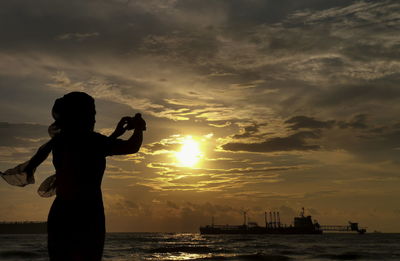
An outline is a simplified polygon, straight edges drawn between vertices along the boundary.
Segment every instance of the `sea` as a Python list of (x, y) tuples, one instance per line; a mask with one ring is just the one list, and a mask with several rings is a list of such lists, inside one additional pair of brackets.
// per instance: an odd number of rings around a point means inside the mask
[[(361, 235), (357, 234), (333, 234), (311, 235), (202, 235), (198, 233), (107, 233), (103, 261), (110, 261), (172, 260), (221, 261), (219, 260), (236, 261), (256, 261), (315, 260), (400, 260), (400, 234), (373, 233)], [(47, 260), (46, 235), (13, 235), (0, 235), (0, 261), (19, 261), (23, 260), (40, 261)]]

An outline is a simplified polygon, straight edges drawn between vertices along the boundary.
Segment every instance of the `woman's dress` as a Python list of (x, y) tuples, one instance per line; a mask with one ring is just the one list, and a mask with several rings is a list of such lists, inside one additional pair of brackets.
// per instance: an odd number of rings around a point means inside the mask
[(101, 183), (106, 164), (105, 156), (111, 155), (112, 147), (121, 140), (109, 138), (94, 132), (83, 135), (71, 135), (61, 134), (54, 138), (53, 145), (53, 161), (56, 171), (56, 198), (51, 207), (48, 218), (48, 248), (51, 261), (68, 260), (84, 260), (90, 261), (101, 260), (103, 250), (105, 234), (105, 220), (101, 189)]

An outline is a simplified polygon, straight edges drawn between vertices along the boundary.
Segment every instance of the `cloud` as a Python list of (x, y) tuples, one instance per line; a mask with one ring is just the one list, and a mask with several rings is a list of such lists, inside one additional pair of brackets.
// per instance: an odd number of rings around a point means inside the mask
[(28, 147), (40, 145), (51, 138), (48, 135), (47, 130), (48, 126), (41, 125), (37, 124), (21, 123), (16, 123), (0, 122), (0, 146), (19, 147)]
[(179, 148), (182, 145), (179, 143), (171, 143), (167, 144), (165, 143), (157, 142), (145, 146), (143, 149), (143, 153), (148, 154), (156, 154), (167, 153), (176, 152)]
[(127, 199), (124, 195), (118, 194), (113, 194), (105, 193), (103, 194), (104, 200), (105, 210), (109, 213), (114, 215), (135, 216), (139, 214), (139, 212), (143, 210), (143, 207), (139, 204)]
[(340, 127), (341, 128), (349, 128), (364, 129), (368, 128), (368, 127), (367, 123), (366, 125), (367, 115), (363, 114), (357, 114), (359, 115), (355, 115), (351, 120), (347, 122), (343, 121), (338, 123), (338, 124)]
[[(151, 170), (155, 170), (157, 175), (151, 177), (147, 177), (140, 181), (140, 184), (148, 186), (158, 191), (200, 191), (204, 192), (217, 191), (222, 191), (228, 189), (245, 187), (251, 184), (275, 183), (283, 181), (279, 173), (291, 170), (297, 170), (305, 167), (301, 165), (282, 165), (260, 164), (255, 167), (250, 165), (240, 168), (228, 167), (239, 163), (233, 161), (224, 161), (224, 168), (213, 168), (201, 167), (194, 169), (190, 169), (182, 167), (177, 167), (172, 163), (152, 163), (146, 166)], [(243, 166), (243, 161), (238, 164)]]
[[(21, 16), (28, 20), (31, 32), (39, 30), (43, 38), (14, 39), (21, 34), (9, 35), (10, 42), (27, 43), (30, 55), (40, 56), (33, 61), (23, 60), (26, 68), (40, 67), (45, 77), (58, 71), (64, 73), (63, 77), (56, 75), (50, 85), (56, 87), (58, 91), (83, 90), (91, 93), (97, 98), (109, 99), (147, 112), (152, 115), (177, 121), (186, 120), (221, 121), (220, 125), (210, 122), (211, 126), (223, 126), (236, 120), (246, 121), (280, 115), (286, 118), (314, 108), (321, 108), (325, 116), (331, 117), (340, 109), (345, 114), (355, 114), (366, 101), (389, 100), (395, 104), (399, 96), (394, 84), (390, 86), (364, 81), (371, 79), (377, 80), (392, 77), (395, 84), (399, 64), (394, 60), (396, 37), (392, 31), (396, 24), (393, 11), (398, 4), (392, 1), (384, 1), (380, 3), (335, 1), (300, 1), (287, 1), (276, 3), (272, 1), (222, 1), (218, 3), (191, 1), (146, 2), (130, 1), (85, 2), (73, 1), (71, 5), (58, 5), (42, 0), (42, 4), (48, 3), (47, 8), (40, 8), (41, 12), (30, 12), (33, 8), (27, 3), (3, 2), (3, 10), (21, 10)], [(15, 17), (7, 16), (16, 32), (26, 28)], [(57, 41), (63, 43), (53, 44), (56, 36), (72, 39), (85, 38), (78, 47), (74, 41)], [(49, 24), (41, 25), (39, 17), (52, 13)], [(200, 10), (207, 15), (208, 25), (194, 14)], [(10, 47), (23, 52), (26, 58), (26, 49), (17, 44)], [(192, 17), (189, 23), (181, 24), (184, 17)], [(85, 10), (97, 10), (87, 16)], [(372, 58), (368, 50), (377, 50)], [(386, 30), (378, 30), (382, 24), (387, 26)], [(353, 109), (344, 105), (356, 103)], [(66, 33), (56, 28), (69, 28)], [(335, 108), (338, 104), (344, 104), (339, 109)], [(363, 25), (373, 23), (371, 27)], [(192, 95), (194, 89), (198, 95)], [(357, 35), (366, 36), (361, 39)], [(73, 19), (67, 14), (73, 14)]]
[(71, 40), (82, 41), (86, 39), (95, 37), (99, 36), (99, 33), (95, 32), (93, 33), (68, 33), (60, 35), (55, 38), (58, 40)]
[(179, 209), (179, 206), (173, 202), (169, 201), (166, 202), (167, 207), (169, 207), (175, 209)]
[(233, 139), (237, 139), (253, 137), (257, 136), (257, 133), (259, 133), (259, 128), (266, 125), (265, 123), (263, 124), (252, 123), (254, 124), (247, 126), (243, 127), (240, 134), (236, 134), (232, 136)]
[(328, 121), (319, 121), (312, 117), (302, 116), (295, 116), (285, 121), (286, 124), (290, 124), (289, 128), (293, 130), (296, 130), (304, 128), (312, 129), (316, 129), (331, 128), (335, 123), (336, 122), (332, 120)]
[(321, 136), (318, 132), (306, 131), (302, 131), (293, 134), (286, 137), (279, 137), (267, 139), (266, 141), (257, 143), (228, 143), (222, 146), (223, 150), (234, 151), (264, 152), (290, 151), (300, 151), (319, 150), (321, 146), (317, 145), (310, 145), (306, 143), (306, 140), (311, 139), (317, 139)]

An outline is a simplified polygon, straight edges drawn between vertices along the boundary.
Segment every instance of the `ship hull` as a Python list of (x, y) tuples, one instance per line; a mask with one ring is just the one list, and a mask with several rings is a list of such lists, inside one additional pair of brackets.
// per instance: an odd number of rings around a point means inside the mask
[(264, 228), (246, 229), (225, 229), (221, 228), (205, 227), (201, 227), (200, 229), (200, 233), (203, 234), (322, 234), (322, 230), (309, 229), (303, 228), (288, 227), (278, 228), (274, 228), (268, 229)]

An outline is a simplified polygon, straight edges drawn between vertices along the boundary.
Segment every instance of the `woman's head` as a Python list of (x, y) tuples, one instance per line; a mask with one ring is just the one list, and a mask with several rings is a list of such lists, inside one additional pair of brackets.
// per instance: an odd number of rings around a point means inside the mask
[(71, 92), (56, 100), (52, 109), (52, 115), (56, 122), (52, 125), (56, 125), (60, 130), (65, 131), (82, 132), (93, 131), (95, 122), (95, 106), (94, 99), (89, 95), (83, 92)]

